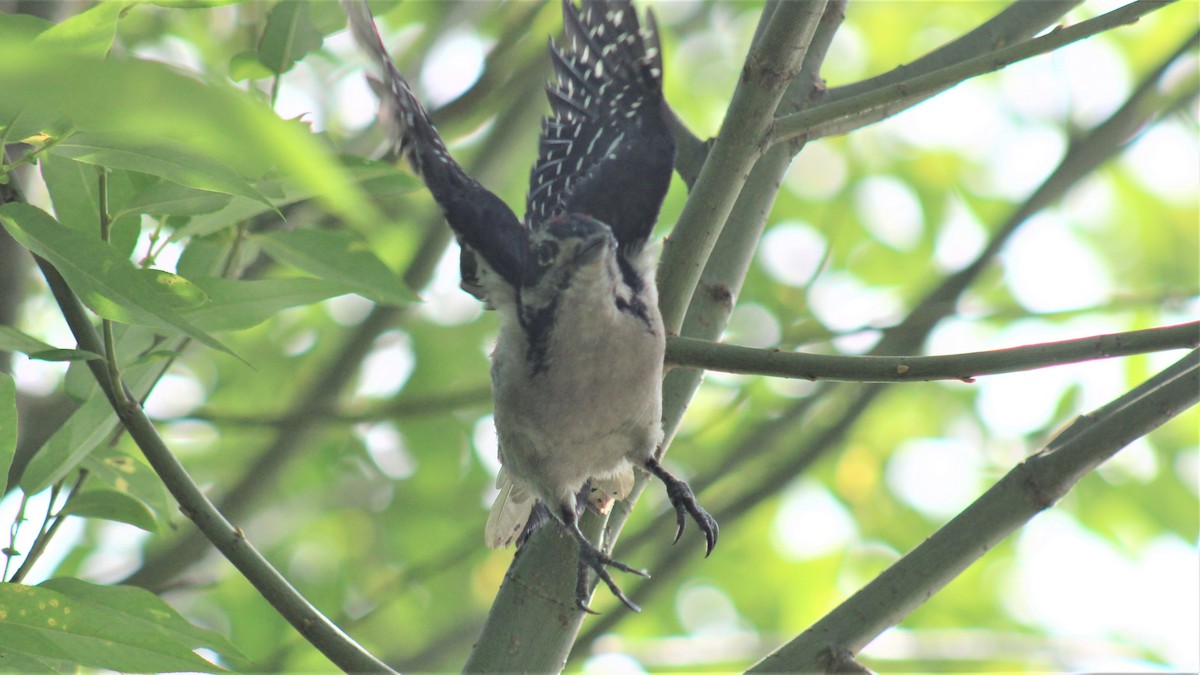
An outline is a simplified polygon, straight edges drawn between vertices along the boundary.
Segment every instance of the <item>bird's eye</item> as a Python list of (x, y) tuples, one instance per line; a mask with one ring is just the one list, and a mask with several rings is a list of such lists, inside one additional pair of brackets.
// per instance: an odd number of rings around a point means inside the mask
[(558, 243), (552, 240), (546, 240), (537, 245), (534, 252), (537, 264), (541, 267), (545, 267), (550, 265), (554, 262), (558, 255), (559, 249)]

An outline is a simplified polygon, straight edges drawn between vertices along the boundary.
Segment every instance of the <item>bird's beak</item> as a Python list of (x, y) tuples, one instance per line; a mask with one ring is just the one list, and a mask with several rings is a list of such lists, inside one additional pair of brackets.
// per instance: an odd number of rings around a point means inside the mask
[(589, 263), (594, 261), (606, 247), (608, 241), (608, 237), (596, 237), (584, 243), (583, 243), (576, 254), (576, 260), (580, 263)]

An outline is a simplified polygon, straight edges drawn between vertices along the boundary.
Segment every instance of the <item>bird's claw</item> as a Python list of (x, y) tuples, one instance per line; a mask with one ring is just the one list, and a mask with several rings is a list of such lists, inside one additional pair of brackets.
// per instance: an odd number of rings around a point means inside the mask
[(706, 557), (712, 553), (719, 535), (719, 527), (716, 521), (697, 501), (693, 492), (687, 483), (669, 473), (655, 460), (649, 460), (645, 466), (665, 484), (667, 494), (676, 512), (677, 528), (674, 543), (679, 541), (684, 531), (688, 515), (694, 519), (697, 525), (704, 534), (706, 542)]
[(650, 576), (646, 571), (633, 568), (600, 551), (590, 544), (586, 547), (580, 545), (577, 575), (576, 598), (576, 605), (583, 611), (590, 614), (599, 614), (588, 606), (587, 602), (590, 595), (587, 580), (587, 569), (592, 569), (618, 599), (631, 610), (635, 612), (641, 612), (640, 607), (634, 603), (626, 596), (613, 579), (606, 568), (610, 567), (646, 578)]

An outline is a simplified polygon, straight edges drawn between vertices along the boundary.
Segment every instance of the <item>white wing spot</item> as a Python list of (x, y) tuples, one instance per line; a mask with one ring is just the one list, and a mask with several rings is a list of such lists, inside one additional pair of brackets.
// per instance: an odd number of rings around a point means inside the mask
[(589, 143), (586, 154), (590, 155), (593, 154), (594, 148), (597, 142), (602, 137), (604, 129), (600, 128), (591, 142)]

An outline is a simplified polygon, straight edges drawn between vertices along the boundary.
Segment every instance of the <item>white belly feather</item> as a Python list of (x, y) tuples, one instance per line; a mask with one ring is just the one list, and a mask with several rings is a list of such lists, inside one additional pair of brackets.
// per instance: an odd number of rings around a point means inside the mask
[(484, 537), (491, 546), (506, 546), (520, 533), (536, 496), (554, 512), (564, 504), (574, 504), (575, 496), (589, 478), (614, 487), (616, 499), (625, 497), (632, 482), (632, 467), (650, 457), (662, 439), (661, 400), (664, 336), (653, 287), (642, 293), (650, 326), (640, 317), (617, 309), (612, 292), (595, 292), (611, 279), (613, 270), (604, 264), (580, 269), (577, 274), (595, 275), (592, 279), (576, 278), (561, 298), (546, 351), (545, 369), (534, 376), (530, 372), (525, 334), (515, 316), (515, 306), (499, 307), (503, 318), (492, 367), (496, 424), (505, 476)]

